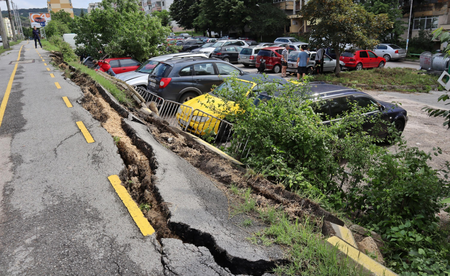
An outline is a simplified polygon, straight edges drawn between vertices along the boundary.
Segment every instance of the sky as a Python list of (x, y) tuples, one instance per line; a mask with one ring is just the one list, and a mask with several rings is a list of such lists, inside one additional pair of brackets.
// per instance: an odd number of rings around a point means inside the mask
[[(20, 9), (37, 8), (47, 8), (47, 0), (13, 0), (9, 0), (11, 5), (11, 1)], [(72, 6), (75, 8), (83, 8), (87, 9), (89, 3), (100, 2), (102, 1), (100, 0), (72, 0)], [(0, 7), (2, 11), (6, 11), (7, 9), (6, 1), (2, 0), (0, 0)]]

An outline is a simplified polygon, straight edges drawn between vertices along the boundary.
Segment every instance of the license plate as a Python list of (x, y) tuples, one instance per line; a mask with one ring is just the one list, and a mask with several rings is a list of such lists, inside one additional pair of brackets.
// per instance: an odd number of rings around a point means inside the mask
[(150, 82), (150, 84), (152, 87), (156, 87), (156, 83), (152, 82)]

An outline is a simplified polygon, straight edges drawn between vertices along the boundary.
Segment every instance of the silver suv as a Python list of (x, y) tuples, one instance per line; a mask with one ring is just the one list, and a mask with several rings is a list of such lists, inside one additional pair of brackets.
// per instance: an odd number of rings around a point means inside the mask
[(191, 57), (207, 58), (207, 56), (201, 53), (178, 53), (174, 54), (169, 54), (151, 58), (142, 64), (139, 68), (134, 71), (123, 73), (116, 76), (119, 79), (134, 87), (140, 87), (147, 88), (148, 84), (148, 76), (159, 63), (164, 61), (176, 59), (181, 59)]
[(242, 40), (220, 40), (216, 42), (210, 47), (205, 48), (201, 48), (200, 47), (199, 52), (204, 54), (209, 57), (212, 57), (212, 54), (214, 50), (218, 47), (220, 47), (230, 45), (234, 45), (242, 47), (249, 47), (250, 45), (246, 42)]
[(242, 49), (238, 57), (238, 63), (242, 64), (246, 67), (253, 66), (255, 66), (256, 61), (256, 57), (261, 49), (265, 48), (263, 47), (258, 47), (260, 46), (252, 47), (253, 46), (246, 48), (242, 48)]
[(404, 59), (406, 56), (406, 50), (394, 44), (378, 44), (374, 49), (373, 51), (376, 55), (381, 56), (388, 62), (389, 60), (393, 60)]

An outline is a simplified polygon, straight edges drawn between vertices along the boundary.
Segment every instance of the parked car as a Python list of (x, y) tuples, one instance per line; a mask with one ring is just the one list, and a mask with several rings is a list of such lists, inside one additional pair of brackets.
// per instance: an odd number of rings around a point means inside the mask
[[(205, 134), (208, 129), (213, 131), (219, 134), (220, 122), (218, 119), (223, 119), (226, 113), (231, 113), (236, 111), (236, 107), (226, 107), (224, 101), (218, 97), (214, 92), (217, 91), (230, 88), (227, 83), (223, 83), (209, 93), (204, 94), (185, 102), (184, 105), (179, 107), (176, 116), (178, 123), (184, 128), (193, 133), (199, 135)], [(238, 77), (238, 79), (248, 90), (247, 95), (249, 95), (251, 91), (263, 92), (266, 83), (277, 83), (281, 85), (288, 82), (279, 76), (272, 76), (257, 74), (247, 74)], [(262, 85), (257, 86), (256, 80), (259, 79), (258, 83)]]
[(308, 43), (303, 42), (293, 37), (279, 37), (274, 40), (275, 45), (276, 44), (288, 44), (297, 45), (297, 47), (300, 47), (302, 45), (308, 45)]
[(178, 36), (180, 37), (187, 38), (191, 37), (191, 35), (187, 33), (180, 33)]
[(210, 47), (206, 48), (199, 49), (200, 52), (205, 54), (210, 57), (212, 57), (212, 52), (218, 47), (220, 47), (230, 45), (234, 45), (242, 47), (246, 47), (250, 46), (244, 41), (240, 40), (219, 40)]
[(214, 85), (218, 85), (222, 83), (224, 78), (234, 73), (244, 76), (244, 72), (230, 64), (221, 60), (215, 59), (206, 59), (192, 58), (181, 60), (170, 60), (162, 62), (156, 66), (152, 73), (148, 77), (148, 90), (168, 100), (177, 101), (183, 103), (201, 94), (209, 92)]
[(279, 43), (275, 44), (277, 43), (264, 42), (259, 43), (257, 46), (262, 47), (268, 47), (281, 45)]
[(215, 43), (206, 43), (197, 48), (191, 50), (191, 53), (200, 52), (200, 49), (205, 48), (213, 47), (211, 46)]
[(256, 58), (260, 50), (264, 48), (265, 47), (255, 46), (249, 46), (251, 47), (243, 48), (239, 54), (238, 59), (238, 63), (242, 64), (246, 67), (253, 66), (255, 66), (256, 62)]
[(397, 60), (406, 58), (406, 50), (394, 44), (379, 44), (374, 48), (373, 52), (379, 56), (382, 56), (386, 61), (387, 62), (391, 60)]
[(266, 70), (271, 70), (275, 73), (280, 73), (281, 71), (281, 55), (284, 48), (285, 47), (278, 47), (274, 46), (276, 47), (267, 47), (260, 50), (256, 58), (256, 68), (259, 68), (261, 61), (261, 59), (264, 59), (265, 61)]
[(218, 47), (214, 50), (212, 54), (212, 58), (217, 58), (230, 63), (237, 63), (239, 54), (243, 48), (242, 48), (238, 46), (231, 45), (227, 45), (227, 46)]
[(126, 57), (122, 58), (109, 58), (105, 59), (111, 66), (111, 67), (115, 74), (119, 74), (124, 73), (131, 71), (135, 71), (140, 65), (141, 67), (141, 63), (129, 57)]
[(377, 56), (375, 53), (369, 50), (358, 50), (353, 53), (349, 51), (344, 51), (339, 59), (344, 62), (346, 68), (360, 70), (367, 68), (374, 68), (378, 67), (381, 68), (385, 66), (386, 60), (382, 57)]
[[(332, 124), (342, 119), (346, 113), (352, 110), (356, 106), (369, 110), (361, 115), (363, 118), (380, 115), (384, 122), (380, 129), (377, 128), (377, 133), (371, 133), (374, 128), (374, 124), (367, 119), (363, 126), (364, 130), (383, 139), (389, 134), (385, 126), (393, 123), (399, 133), (403, 132), (408, 120), (407, 111), (397, 105), (377, 100), (365, 93), (351, 88), (320, 82), (313, 82), (310, 86), (310, 95), (313, 102), (311, 106), (314, 112), (321, 116), (323, 125)], [(223, 119), (227, 114), (237, 111), (232, 108), (225, 109), (224, 102), (213, 92), (223, 89), (230, 89), (229, 84), (223, 83), (210, 93), (202, 95), (187, 102), (178, 109), (176, 116), (178, 122), (183, 128), (187, 126), (187, 130), (196, 134), (204, 134), (207, 129), (211, 130), (220, 135), (220, 121), (217, 119)], [(251, 95), (252, 90), (255, 97), (254, 104), (259, 105), (262, 100), (270, 100), (278, 95), (269, 95), (264, 89), (266, 83), (271, 82), (277, 82), (279, 86), (285, 84), (286, 80), (276, 77), (270, 77), (262, 82), (258, 87), (253, 78), (261, 78), (261, 75), (248, 75), (238, 77), (244, 86), (248, 87), (247, 95)], [(192, 107), (187, 109), (185, 106)]]
[[(288, 65), (287, 72), (296, 73), (297, 73), (298, 67), (297, 61), (298, 55), (301, 52), (297, 51), (293, 51), (289, 53), (288, 58)], [(324, 57), (324, 65), (323, 72), (334, 72), (336, 67), (336, 60), (325, 54)], [(309, 75), (312, 75), (314, 71), (315, 61), (316, 52), (310, 51), (312, 52), (309, 52), (310, 59), (308, 64), (307, 65), (307, 71)], [(343, 61), (339, 61), (342, 70), (345, 64)]]
[(140, 87), (147, 88), (148, 84), (148, 76), (159, 63), (164, 61), (178, 59), (190, 58), (194, 57), (201, 58), (208, 58), (204, 54), (196, 53), (177, 53), (175, 54), (170, 54), (154, 57), (148, 60), (142, 64), (139, 68), (134, 71), (121, 74), (119, 74), (115, 77), (121, 80), (134, 87)]
[(205, 43), (201, 41), (196, 39), (187, 39), (183, 41), (181, 47), (182, 45), (182, 50), (181, 48), (180, 52), (189, 52), (194, 49), (201, 47), (201, 46)]

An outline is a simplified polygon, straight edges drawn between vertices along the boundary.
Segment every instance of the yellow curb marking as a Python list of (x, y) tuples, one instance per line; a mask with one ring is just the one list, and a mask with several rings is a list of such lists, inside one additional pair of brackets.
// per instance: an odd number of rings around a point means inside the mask
[(46, 70), (47, 68), (47, 71), (51, 71), (50, 70), (47, 66)]
[(384, 276), (398, 276), (396, 274), (373, 259), (355, 248), (351, 246), (336, 236), (331, 237), (326, 240), (334, 246), (335, 246), (343, 253), (347, 255), (352, 259), (362, 266), (370, 271), (375, 275)]
[(50, 75), (52, 78), (56, 78), (55, 77), (53, 73), (50, 73)]
[[(0, 106), (0, 126), (1, 126), (6, 108), (8, 102), (12, 87), (12, 85), (18, 65), (18, 62), (16, 62), (16, 63), (7, 86), (6, 91)], [(19, 51), (17, 60), (15, 61), (19, 61), (20, 57), (20, 54), (24, 45), (22, 45)]]
[(59, 89), (61, 89), (61, 87), (59, 83), (57, 82), (55, 82), (55, 86)]
[(337, 236), (339, 237), (352, 246), (356, 248), (358, 248), (358, 247), (354, 238), (351, 232), (347, 227), (343, 227), (332, 223), (332, 225), (333, 229), (337, 232)]
[(150, 225), (149, 221), (145, 218), (142, 212), (138, 207), (135, 201), (131, 197), (124, 186), (121, 185), (121, 181), (117, 175), (112, 175), (108, 177), (108, 178), (113, 187), (128, 210), (133, 219), (143, 235), (144, 236), (151, 235), (155, 232), (154, 228)]
[(79, 121), (75, 123), (77, 124), (77, 125), (84, 136), (87, 142), (87, 143), (91, 143), (95, 142), (91, 135), (85, 126), (82, 121)]
[(48, 64), (44, 63), (45, 66), (48, 66), (46, 65)]
[(72, 108), (73, 107), (68, 98), (66, 97), (62, 97), (63, 100), (68, 108)]

